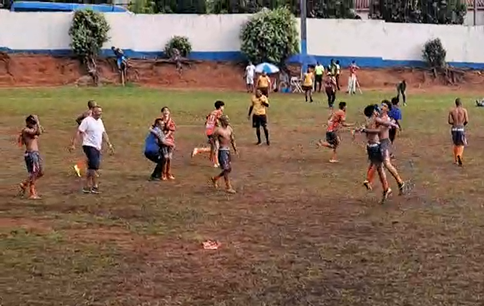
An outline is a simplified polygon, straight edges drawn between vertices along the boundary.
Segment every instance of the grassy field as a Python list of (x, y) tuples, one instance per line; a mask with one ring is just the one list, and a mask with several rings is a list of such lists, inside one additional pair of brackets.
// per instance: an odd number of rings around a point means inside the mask
[[(0, 183), (0, 306), (38, 305), (238, 305), (242, 306), (257, 305), (370, 305), (482, 305), (484, 301), (484, 211), (484, 182), (481, 175), (484, 141), (482, 110), (473, 107), (473, 97), (462, 97), (470, 110), (469, 144), (462, 169), (453, 165), (450, 132), (445, 118), (455, 96), (410, 95), (409, 106), (403, 108), (404, 129), (396, 143), (396, 164), (404, 179), (411, 179), (415, 184), (414, 190), (401, 198), (395, 194), (384, 207), (377, 204), (381, 190), (377, 183), (374, 192), (367, 192), (361, 185), (366, 173), (367, 162), (362, 140), (354, 142), (344, 133), (339, 164), (329, 164), (330, 151), (316, 148), (315, 142), (323, 136), (328, 111), (323, 103), (305, 104), (298, 95), (273, 95), (269, 118), (272, 140), (271, 146), (254, 147), (255, 135), (247, 119), (248, 95), (238, 93), (172, 92), (133, 88), (0, 90), (0, 149), (2, 161)], [(101, 174), (101, 195), (80, 194), (80, 182), (71, 171), (72, 163), (82, 157), (80, 150), (70, 155), (67, 148), (76, 126), (74, 119), (84, 109), (88, 99), (95, 99), (103, 106), (105, 124), (117, 151), (115, 156), (104, 156)], [(204, 143), (203, 121), (216, 99), (223, 99), (237, 136), (241, 156), (233, 160), (235, 196), (211, 189), (208, 178), (218, 173), (203, 156), (190, 159), (191, 148)], [(178, 128), (173, 182), (147, 182), (153, 165), (142, 156), (144, 138), (153, 119), (164, 105), (170, 107)], [(47, 132), (40, 137), (46, 175), (39, 184), (40, 202), (16, 198), (16, 185), (26, 176), (22, 152), (15, 144), (15, 137), (29, 113), (38, 114)], [(362, 110), (365, 104), (378, 102), (389, 95), (369, 92), (362, 96), (348, 98), (348, 122), (363, 122)], [(203, 250), (200, 243), (208, 239), (218, 240), (223, 244), (219, 250)]]

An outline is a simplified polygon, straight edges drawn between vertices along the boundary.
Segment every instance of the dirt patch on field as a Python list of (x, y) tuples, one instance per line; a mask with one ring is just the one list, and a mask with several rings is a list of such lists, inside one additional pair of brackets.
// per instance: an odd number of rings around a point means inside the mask
[(12, 230), (23, 229), (30, 232), (45, 233), (52, 231), (52, 227), (47, 221), (43, 220), (39, 220), (24, 218), (0, 218), (0, 229)]
[[(207, 62), (194, 62), (184, 66), (183, 72), (179, 74), (173, 64), (152, 60), (131, 60), (132, 69), (128, 75), (128, 80), (139, 85), (153, 87), (167, 87), (185, 89), (210, 89), (243, 90), (244, 86), (243, 75), (244, 67), (233, 63)], [(19, 55), (4, 56), (0, 62), (0, 86), (7, 87), (41, 86), (90, 85), (90, 79), (77, 60), (72, 58), (58, 58), (47, 56)], [(364, 89), (394, 89), (397, 82), (403, 79), (407, 81), (409, 87), (413, 89), (434, 90), (438, 91), (447, 90), (460, 90), (465, 89), (471, 91), (479, 90), (484, 83), (484, 75), (477, 71), (469, 71), (464, 74), (462, 83), (457, 86), (445, 86), (444, 81), (433, 79), (430, 73), (419, 69), (411, 69), (399, 68), (397, 69), (362, 69), (358, 76), (360, 85)], [(98, 60), (98, 67), (103, 83), (108, 84), (118, 83), (118, 77), (114, 60), (110, 59)], [(347, 85), (345, 71), (341, 77), (343, 88)]]

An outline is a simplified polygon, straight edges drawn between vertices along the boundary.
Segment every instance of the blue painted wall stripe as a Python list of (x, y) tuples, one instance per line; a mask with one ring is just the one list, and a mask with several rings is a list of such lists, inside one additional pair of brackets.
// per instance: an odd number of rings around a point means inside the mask
[[(308, 54), (308, 56), (325, 65), (329, 64), (331, 59), (339, 60), (343, 67), (349, 66), (353, 59), (360, 67), (371, 68), (408, 67), (425, 67), (424, 61), (406, 60), (389, 60), (378, 57), (357, 57), (339, 56), (335, 55), (331, 56), (321, 56)], [(210, 52), (201, 52), (195, 51), (190, 54), (189, 58), (196, 60), (211, 61), (244, 61), (245, 59), (242, 53), (238, 51)], [(15, 50), (0, 47), (0, 51), (14, 54), (19, 53), (58, 56), (72, 56), (71, 50)], [(163, 56), (163, 52), (145, 52), (126, 49), (124, 51), (129, 58), (144, 59), (152, 59)], [(461, 68), (484, 69), (484, 63), (456, 62), (449, 62), (449, 64), (455, 67)], [(105, 49), (101, 51), (101, 56), (112, 57), (114, 53), (109, 49)]]

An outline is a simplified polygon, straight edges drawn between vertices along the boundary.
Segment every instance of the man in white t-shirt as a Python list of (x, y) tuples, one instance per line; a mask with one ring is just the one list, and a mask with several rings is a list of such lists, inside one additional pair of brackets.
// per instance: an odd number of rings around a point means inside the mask
[(82, 137), (82, 147), (87, 159), (88, 171), (87, 169), (86, 183), (83, 189), (83, 193), (99, 193), (97, 178), (96, 173), (100, 166), (102, 143), (104, 139), (108, 145), (111, 152), (114, 153), (113, 147), (106, 132), (103, 122), (101, 118), (102, 114), (102, 108), (99, 106), (95, 106), (92, 110), (92, 115), (84, 118), (79, 126), (75, 136), (74, 137), (70, 149), (72, 152), (75, 148), (76, 140)]
[(253, 92), (254, 90), (254, 80), (256, 67), (255, 67), (250, 61), (245, 69), (245, 73), (244, 77), (246, 81), (246, 84), (247, 92)]

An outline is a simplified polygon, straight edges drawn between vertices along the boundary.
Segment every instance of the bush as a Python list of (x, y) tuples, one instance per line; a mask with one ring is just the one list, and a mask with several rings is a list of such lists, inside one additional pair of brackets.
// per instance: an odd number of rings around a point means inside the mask
[(299, 34), (296, 25), (296, 20), (294, 16), (287, 7), (283, 7), (272, 10), (265, 9), (252, 16), (247, 23), (243, 25), (240, 37), (242, 41), (241, 52), (251, 61), (255, 63), (266, 62), (270, 62), (276, 64), (281, 64), (290, 56), (299, 52)]
[(71, 38), (71, 43), (70, 45), (74, 54), (82, 58), (97, 56), (102, 47), (103, 44), (108, 41), (108, 34), (110, 27), (103, 14), (89, 10), (80, 10), (75, 11), (72, 24), (69, 30), (69, 34)]
[(434, 68), (444, 68), (446, 65), (446, 51), (443, 46), (439, 38), (435, 38), (437, 39), (430, 40), (425, 43), (423, 53), (423, 58), (427, 63), (429, 67)]
[(155, 13), (156, 5), (155, 1), (151, 0), (134, 0), (129, 3), (128, 7), (129, 11), (130, 11), (136, 14), (153, 14)]
[(173, 49), (177, 49), (182, 57), (187, 57), (191, 51), (192, 49), (191, 43), (189, 41), (187, 37), (181, 36), (175, 36), (170, 39), (170, 40), (165, 46), (164, 52), (166, 56), (170, 57), (169, 58), (173, 57)]

